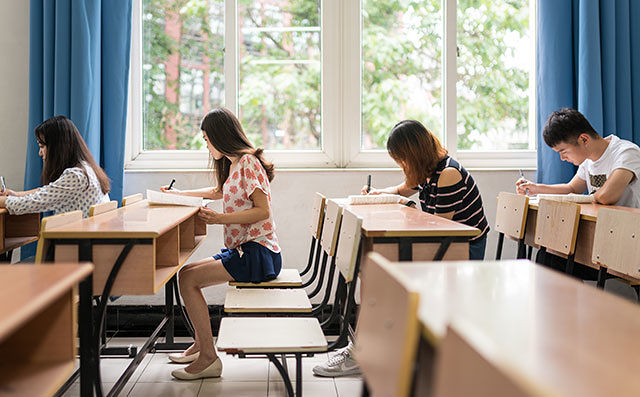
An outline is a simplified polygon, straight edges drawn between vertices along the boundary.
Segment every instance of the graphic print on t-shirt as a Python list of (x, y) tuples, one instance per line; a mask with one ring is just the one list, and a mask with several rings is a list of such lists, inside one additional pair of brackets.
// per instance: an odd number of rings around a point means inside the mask
[(595, 193), (599, 188), (603, 186), (607, 179), (607, 178), (606, 174), (602, 174), (596, 175), (589, 174), (590, 184), (593, 188), (591, 192), (589, 193), (591, 194)]

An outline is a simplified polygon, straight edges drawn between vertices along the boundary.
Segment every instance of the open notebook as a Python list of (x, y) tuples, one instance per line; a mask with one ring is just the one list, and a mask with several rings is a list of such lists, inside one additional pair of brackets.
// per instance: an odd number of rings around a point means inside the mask
[(381, 194), (379, 195), (352, 195), (348, 196), (348, 203), (352, 205), (369, 204), (396, 204), (394, 203), (406, 204), (409, 200), (405, 197), (399, 195), (391, 194)]
[(184, 196), (173, 194), (164, 193), (156, 191), (151, 190), (147, 190), (146, 193), (149, 204), (154, 205), (177, 205), (199, 207), (203, 205), (203, 199), (200, 197), (196, 197)]
[(541, 199), (547, 199), (559, 201), (581, 203), (590, 203), (595, 201), (593, 195), (576, 194), (572, 193), (570, 194), (539, 194), (536, 196), (530, 198), (530, 202), (533, 201), (537, 201)]

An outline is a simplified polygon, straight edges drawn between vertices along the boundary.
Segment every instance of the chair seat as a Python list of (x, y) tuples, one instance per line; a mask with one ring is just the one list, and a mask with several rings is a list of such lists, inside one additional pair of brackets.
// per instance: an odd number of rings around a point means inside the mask
[(241, 282), (232, 281), (228, 283), (231, 286), (243, 287), (262, 288), (267, 287), (274, 288), (297, 287), (302, 287), (302, 280), (299, 273), (298, 269), (282, 269), (280, 273), (276, 279), (266, 282), (259, 283)]
[(226, 317), (222, 319), (216, 344), (218, 350), (233, 353), (251, 353), (256, 354), (279, 353), (296, 353), (301, 352), (318, 353), (327, 351), (327, 342), (317, 318), (283, 318), (277, 317), (257, 318)]
[(254, 313), (265, 312), (300, 313), (311, 312), (312, 306), (310, 301), (306, 293), (303, 289), (266, 289), (258, 288), (238, 289), (231, 286), (227, 291), (224, 307), (225, 312), (232, 313)]

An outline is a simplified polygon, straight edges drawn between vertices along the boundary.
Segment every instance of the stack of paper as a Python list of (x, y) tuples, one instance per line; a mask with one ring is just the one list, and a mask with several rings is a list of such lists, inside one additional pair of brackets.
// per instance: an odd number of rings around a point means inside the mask
[(183, 196), (181, 195), (165, 193), (149, 190), (146, 191), (148, 203), (154, 205), (177, 205), (199, 207), (203, 206), (203, 199), (200, 197)]

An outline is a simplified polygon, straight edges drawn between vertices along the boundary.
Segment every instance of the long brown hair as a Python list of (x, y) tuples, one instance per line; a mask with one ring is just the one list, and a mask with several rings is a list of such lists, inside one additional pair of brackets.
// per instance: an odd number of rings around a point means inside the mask
[(86, 162), (93, 170), (101, 186), (101, 190), (105, 194), (110, 191), (110, 181), (103, 169), (97, 165), (78, 130), (71, 120), (64, 116), (55, 116), (46, 120), (35, 128), (35, 135), (37, 140), (40, 145), (46, 146), (46, 160), (44, 163), (41, 179), (43, 184), (47, 184), (58, 179), (67, 168), (80, 167), (88, 180), (90, 178), (81, 162)]
[(221, 190), (224, 183), (228, 177), (231, 164), (230, 160), (225, 156), (236, 157), (240, 157), (245, 154), (252, 154), (259, 160), (267, 175), (269, 181), (272, 181), (274, 177), (274, 165), (263, 158), (263, 148), (254, 148), (247, 138), (239, 121), (233, 113), (227, 109), (222, 107), (211, 110), (204, 118), (201, 123), (201, 128), (207, 136), (209, 141), (223, 156), (221, 159), (213, 161), (218, 185), (217, 189)]
[(387, 141), (387, 149), (391, 157), (397, 162), (403, 164), (403, 169), (406, 179), (407, 185), (414, 187), (425, 182), (432, 175), (436, 168), (438, 163), (448, 154), (447, 150), (442, 147), (438, 138), (419, 122), (414, 120), (405, 120), (396, 124), (393, 128)]

